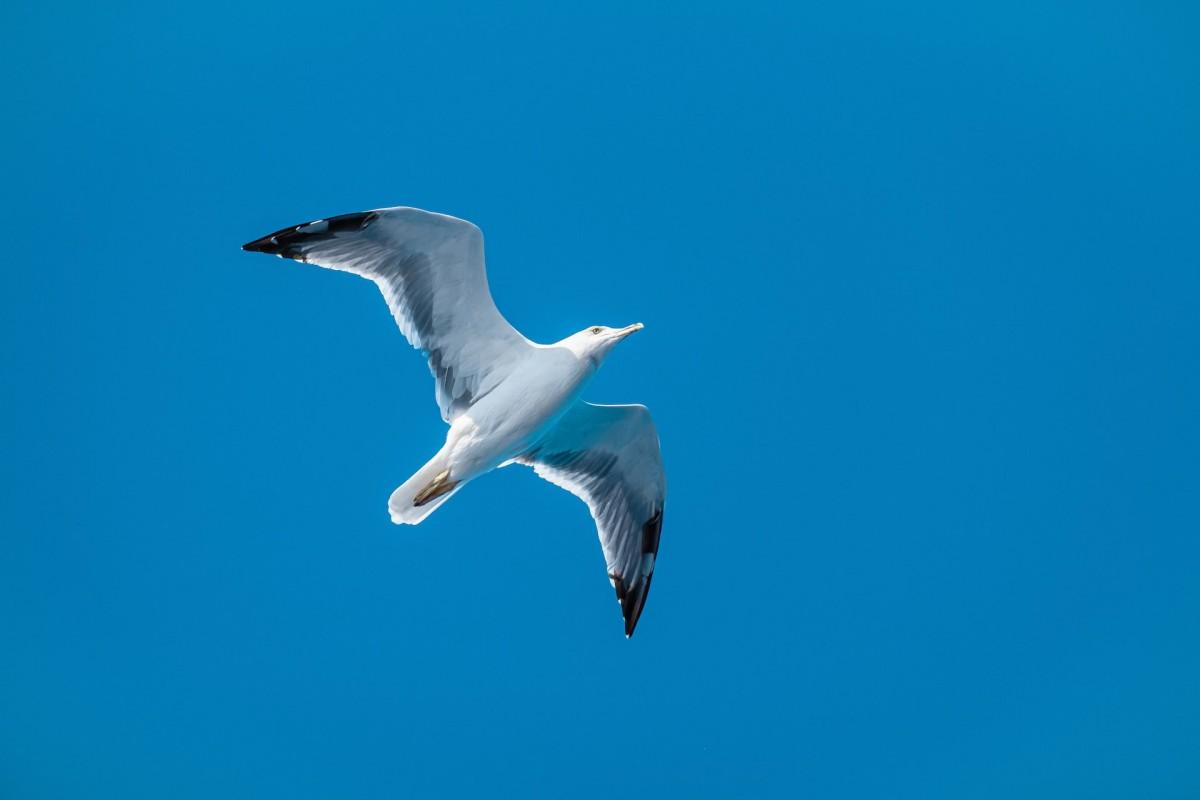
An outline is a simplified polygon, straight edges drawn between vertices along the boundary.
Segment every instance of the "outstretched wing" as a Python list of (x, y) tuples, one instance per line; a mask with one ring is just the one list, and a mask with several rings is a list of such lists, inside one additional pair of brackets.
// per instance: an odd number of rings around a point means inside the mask
[(495, 386), (533, 346), (503, 318), (491, 298), (485, 273), (483, 239), (479, 228), (466, 221), (413, 208), (397, 207), (332, 217), (286, 228), (242, 246), (244, 250), (269, 253), (372, 279), (380, 289), (400, 329), (411, 344), (426, 356), (436, 384), (437, 400), (444, 420), (450, 422)]
[(621, 606), (627, 637), (632, 635), (645, 604), (653, 574), (659, 545), (665, 495), (665, 479), (658, 437), (648, 410), (642, 405), (594, 405), (578, 400), (549, 434), (533, 451), (517, 460), (534, 468), (538, 475), (587, 502), (597, 527), (611, 581)]

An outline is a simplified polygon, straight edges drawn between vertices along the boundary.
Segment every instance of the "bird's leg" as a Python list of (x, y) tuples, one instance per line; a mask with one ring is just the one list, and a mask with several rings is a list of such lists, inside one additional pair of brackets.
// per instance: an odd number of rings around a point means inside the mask
[(453, 490), (459, 482), (449, 480), (449, 469), (440, 473), (424, 488), (413, 497), (413, 505), (417, 507), (424, 505), (432, 500)]

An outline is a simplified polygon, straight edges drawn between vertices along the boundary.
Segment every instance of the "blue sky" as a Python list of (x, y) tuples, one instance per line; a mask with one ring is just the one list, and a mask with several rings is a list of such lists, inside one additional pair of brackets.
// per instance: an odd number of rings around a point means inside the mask
[[(1200, 568), (1197, 190), (1200, 180), (1199, 16), (1184, 4), (797, 4), (542, 6), (115, 4), (4, 7), (3, 217), (0, 468), (0, 795), (16, 798), (624, 796), (888, 798), (1194, 798), (1200, 791)], [(626, 642), (586, 509), (519, 467), (480, 479), (416, 530), (391, 526), (387, 495), (437, 449), (443, 434), (425, 364), (404, 344), (372, 286), (347, 276), (239, 252), (241, 242), (305, 219), (399, 203), (453, 213), (484, 228), (493, 293), (506, 316), (531, 338), (551, 342), (586, 325), (646, 322), (647, 330), (617, 349), (585, 397), (649, 405), (660, 428), (670, 485), (656, 584), (635, 638)]]

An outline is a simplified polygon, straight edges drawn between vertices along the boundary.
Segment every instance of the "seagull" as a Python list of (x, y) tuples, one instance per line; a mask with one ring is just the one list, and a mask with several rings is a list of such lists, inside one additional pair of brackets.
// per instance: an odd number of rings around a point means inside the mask
[(377, 284), (402, 334), (428, 361), (442, 418), (449, 426), (444, 445), (429, 461), (390, 495), (388, 507), (392, 523), (417, 525), (472, 480), (500, 467), (519, 463), (586, 502), (594, 519), (611, 583), (623, 614), (625, 637), (631, 637), (645, 606), (659, 547), (665, 497), (665, 478), (658, 436), (647, 407), (640, 405), (596, 405), (581, 400), (581, 393), (615, 345), (644, 326), (639, 322), (619, 329), (595, 324), (548, 346), (529, 341), (500, 314), (487, 287), (482, 231), (466, 220), (409, 207), (393, 207), (330, 217), (288, 227), (243, 245), (243, 250), (270, 254), (360, 276)]

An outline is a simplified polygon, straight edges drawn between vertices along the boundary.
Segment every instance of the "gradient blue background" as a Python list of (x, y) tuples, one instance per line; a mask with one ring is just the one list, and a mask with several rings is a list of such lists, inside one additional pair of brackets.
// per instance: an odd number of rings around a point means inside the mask
[[(1200, 572), (1197, 187), (1200, 183), (1200, 20), (1188, 4), (999, 3), (984, 6), (839, 4), (836, 10), (629, 4), (604, 10), (385, 4), (7, 5), (3, 7), (3, 393), (0, 584), (0, 796), (7, 798), (483, 797), (1190, 798), (1200, 796)], [(591, 323), (648, 325), (615, 353), (585, 396), (596, 402), (646, 402), (659, 424), (671, 484), (659, 570), (638, 634), (627, 642), (585, 507), (517, 467), (478, 481), (417, 530), (389, 525), (386, 496), (436, 449), (443, 435), (425, 365), (406, 346), (368, 282), (237, 250), (242, 241), (312, 218), (397, 203), (445, 211), (482, 225), (497, 304), (530, 337), (549, 342)]]

